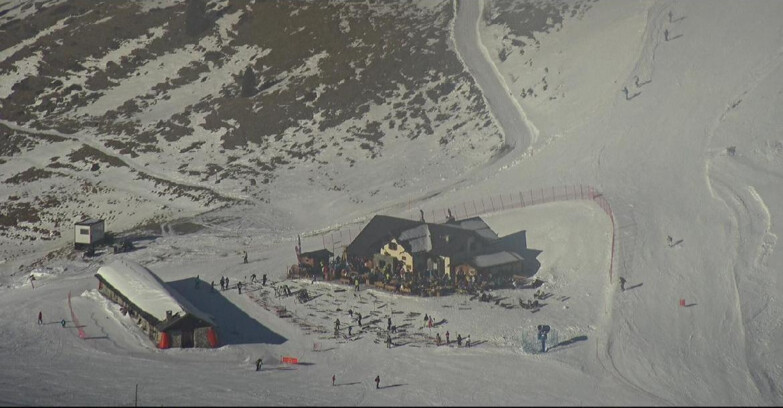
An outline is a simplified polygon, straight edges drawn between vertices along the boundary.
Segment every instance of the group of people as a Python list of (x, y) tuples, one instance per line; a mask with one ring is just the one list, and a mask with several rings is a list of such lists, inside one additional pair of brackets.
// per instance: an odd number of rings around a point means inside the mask
[[(456, 340), (458, 347), (462, 347), (463, 339), (463, 338), (459, 333)], [(440, 333), (436, 333), (436, 346), (440, 346), (442, 342), (442, 337), (441, 339)], [(446, 339), (446, 344), (450, 346), (450, 332), (446, 331), (445, 335)], [(471, 343), (470, 340), (470, 336), (469, 334), (465, 340), (465, 346), (469, 348)]]
[[(230, 287), (230, 281), (229, 277), (225, 277), (221, 276), (219, 283), (222, 291), (228, 290)], [(241, 281), (236, 284), (239, 294), (241, 294), (242, 287), (245, 286)], [(263, 286), (265, 286), (267, 281), (267, 275), (263, 273), (261, 281)], [(255, 273), (251, 275), (250, 283), (254, 283), (257, 282), (256, 275)], [(197, 275), (196, 280), (196, 288), (198, 288), (199, 277)], [(213, 291), (215, 285), (213, 280), (212, 285)]]

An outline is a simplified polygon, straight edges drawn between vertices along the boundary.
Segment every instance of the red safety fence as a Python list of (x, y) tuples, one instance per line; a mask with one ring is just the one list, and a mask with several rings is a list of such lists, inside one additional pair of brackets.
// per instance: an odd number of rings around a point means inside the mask
[(71, 293), (69, 290), (68, 297), (68, 305), (70, 310), (71, 318), (72, 316), (72, 321), (77, 329), (78, 329), (79, 337), (83, 339), (87, 336), (86, 335), (75, 314), (72, 307), (71, 300)]
[[(596, 202), (599, 206), (609, 217), (612, 224), (612, 238), (609, 274), (611, 283), (613, 279), (613, 268), (615, 253), (615, 232), (616, 228), (613, 214), (610, 204), (601, 193), (596, 191), (594, 187), (586, 185), (572, 185), (568, 186), (538, 188), (478, 197), (470, 200), (455, 203), (450, 207), (424, 209), (420, 208), (413, 208), (409, 201), (406, 213), (403, 217), (414, 220), (419, 220), (424, 216), (425, 221), (438, 223), (445, 222), (451, 216), (456, 220), (464, 219), (508, 210), (561, 201), (582, 200), (590, 200)], [(345, 228), (320, 234), (322, 247), (331, 251), (335, 254), (340, 254), (345, 247), (349, 245), (362, 229), (363, 226)]]

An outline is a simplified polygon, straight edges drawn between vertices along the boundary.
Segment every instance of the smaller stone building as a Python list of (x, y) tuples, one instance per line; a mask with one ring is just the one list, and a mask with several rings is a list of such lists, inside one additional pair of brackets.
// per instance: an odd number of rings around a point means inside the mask
[(218, 342), (215, 325), (211, 318), (199, 310), (148, 269), (137, 263), (125, 260), (116, 260), (111, 263), (100, 267), (95, 275), (98, 280), (98, 290), (107, 298), (120, 305), (123, 309), (159, 348), (179, 347), (184, 348), (198, 347), (205, 348), (213, 348), (218, 346)]

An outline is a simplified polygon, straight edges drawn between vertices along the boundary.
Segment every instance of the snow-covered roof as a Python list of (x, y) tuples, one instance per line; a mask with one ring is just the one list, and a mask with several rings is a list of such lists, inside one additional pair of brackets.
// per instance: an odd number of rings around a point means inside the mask
[(173, 315), (180, 314), (180, 316), (191, 314), (213, 325), (215, 324), (207, 315), (199, 310), (175, 291), (171, 290), (160, 278), (147, 268), (137, 263), (128, 260), (118, 259), (111, 263), (100, 267), (96, 273), (100, 277), (134, 304), (145, 312), (162, 322), (166, 320), (166, 311), (171, 311)]
[(474, 262), (475, 266), (480, 268), (501, 265), (523, 260), (521, 256), (515, 253), (506, 251), (503, 251), (495, 253), (482, 255), (479, 255), (474, 258)]

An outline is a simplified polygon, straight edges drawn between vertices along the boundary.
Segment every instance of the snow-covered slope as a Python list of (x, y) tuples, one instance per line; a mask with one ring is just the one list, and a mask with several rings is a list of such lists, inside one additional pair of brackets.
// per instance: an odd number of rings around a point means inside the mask
[[(443, 51), (465, 67), (444, 69), (464, 81), (424, 107), (461, 113), (465, 126), (444, 117), (442, 126), (462, 128), (465, 136), (441, 149), (423, 134), (409, 141), (388, 109), (410, 110), (416, 85), (439, 83), (437, 70), (378, 94), (365, 112), (318, 131), (338, 141), (341, 132), (377, 121), (384, 146), (373, 159), (355, 159), (365, 150), (347, 139), (342, 151), (327, 146), (316, 160), (282, 164), (273, 181), (243, 192), (239, 178), (213, 185), (215, 172), (188, 177), (171, 168), (175, 149), (156, 142), (158, 150), (124, 155), (88, 122), (69, 130), (33, 117), (3, 117), (17, 148), (4, 150), (1, 167), (8, 178), (84, 144), (95, 157), (113, 152), (127, 163), (110, 165), (100, 185), (144, 197), (144, 187), (122, 184), (121, 172), (140, 172), (193, 187), (202, 186), (233, 204), (184, 219), (152, 210), (155, 200), (138, 212), (163, 215), (156, 228), (133, 231), (139, 249), (126, 254), (103, 253), (87, 262), (57, 252), (29, 268), (32, 256), (7, 248), (26, 265), (1, 264), (6, 286), (0, 289), (0, 402), (8, 404), (131, 404), (137, 383), (139, 404), (332, 405), (778, 405), (782, 403), (783, 351), (779, 348), (783, 258), (777, 247), (783, 206), (783, 139), (780, 135), (783, 77), (782, 3), (776, 2), (586, 1), (526, 2), (480, 1), (479, 40), (497, 73), (473, 81), (469, 69), (481, 65), (460, 52), (464, 38), (451, 32), (470, 32), (454, 14), (470, 10), (450, 2), (424, 3), (408, 8), (381, 3), (351, 3), (343, 8), (325, 3), (264, 3), (264, 7), (291, 7), (283, 14), (309, 28), (317, 26), (307, 8), (345, 17), (334, 25), (349, 34), (359, 31), (350, 14), (381, 16), (398, 13), (410, 39), (429, 26)], [(532, 299), (533, 289), (497, 290), (498, 305), (460, 296), (417, 298), (306, 281), (284, 282), (318, 296), (306, 305), (274, 296), (273, 290), (252, 283), (243, 293), (196, 290), (191, 280), (197, 275), (207, 283), (227, 275), (234, 282), (262, 273), (279, 285), (293, 259), (297, 235), (302, 235), (304, 250), (319, 249), (337, 235), (352, 235), (375, 213), (412, 217), (447, 208), (468, 214), (470, 202), (500, 236), (522, 230), (540, 265), (535, 272), (552, 295), (536, 314), (518, 307), (518, 300)], [(116, 258), (133, 259), (154, 271), (197, 307), (216, 318), (224, 346), (214, 350), (156, 350), (95, 288), (95, 270)], [(259, 153), (253, 142), (234, 145), (243, 107), (215, 95), (211, 101), (193, 109), (188, 123), (213, 123), (185, 138), (216, 137), (221, 143), (199, 145), (191, 157), (196, 164), (240, 162)], [(257, 66), (271, 83), (260, 95), (315, 90), (316, 101), (324, 95), (306, 80), (334, 54), (318, 47), (286, 62), (275, 58), (276, 50), (258, 43)], [(218, 22), (198, 43), (207, 51), (222, 39), (236, 49), (223, 65), (241, 70), (242, 46), (251, 47), (236, 16), (254, 8), (227, 2), (207, 5)], [(611, 205), (613, 220), (591, 199), (486, 209), (493, 196), (536, 197), (560, 185), (592, 185)], [(13, 78), (10, 65), (33, 67), (35, 35), (52, 36), (70, 23), (51, 15), (46, 26), (4, 45), (3, 78)], [(498, 151), (512, 124), (491, 110), (507, 88), (530, 134), (531, 145)], [(179, 104), (139, 95), (128, 116), (140, 130)], [(13, 185), (19, 207), (56, 185), (33, 169), (25, 175), (40, 182)], [(173, 27), (172, 15), (184, 19), (184, 5), (161, 8), (169, 16), (138, 30), (127, 47), (143, 47), (141, 37), (167, 35), (152, 27)], [(191, 39), (176, 48), (142, 56), (129, 72), (145, 72), (161, 56), (201, 50)], [(57, 4), (37, 11), (12, 3), (0, 5), (5, 21), (43, 16)], [(278, 145), (259, 143), (269, 155), (301, 142), (307, 131), (284, 128)], [(174, 102), (189, 92), (206, 92), (219, 81), (203, 70), (204, 88), (162, 87)], [(535, 326), (548, 323), (554, 331), (549, 354), (536, 353)], [(435, 347), (431, 336), (470, 335), (473, 348)], [(64, 329), (55, 323), (69, 316), (67, 293), (88, 337), (80, 340), (71, 323)], [(354, 340), (329, 337), (336, 317), (353, 328)], [(391, 349), (383, 344), (387, 316), (401, 329)], [(182, 214), (197, 214), (200, 200), (181, 201)], [(361, 311), (366, 322), (361, 333), (346, 310)], [(79, 114), (101, 115), (102, 104), (83, 104)], [(298, 356), (305, 364), (290, 367), (279, 362), (281, 355)], [(312, 109), (311, 125), (336, 113)], [(26, 103), (9, 93), (3, 112)], [(273, 311), (284, 305), (294, 316), (282, 320)], [(439, 323), (430, 330), (422, 323), (425, 312)], [(369, 46), (356, 52), (363, 58), (378, 56)], [(405, 62), (389, 57), (392, 68), (404, 72)], [(265, 96), (257, 96), (252, 105), (265, 112)], [(342, 83), (317, 74), (327, 88)], [(380, 17), (367, 27), (391, 27)], [(43, 310), (45, 326), (35, 325), (37, 311)], [(210, 104), (222, 106), (210, 114), (200, 110)], [(252, 363), (261, 356), (265, 362), (260, 373)], [(71, 111), (54, 114), (62, 125)], [(122, 74), (109, 89), (135, 75)], [(240, 92), (236, 83), (222, 92)], [(371, 381), (380, 374), (381, 390)], [(115, 58), (104, 52), (91, 58)], [(621, 292), (618, 277), (628, 280)]]

